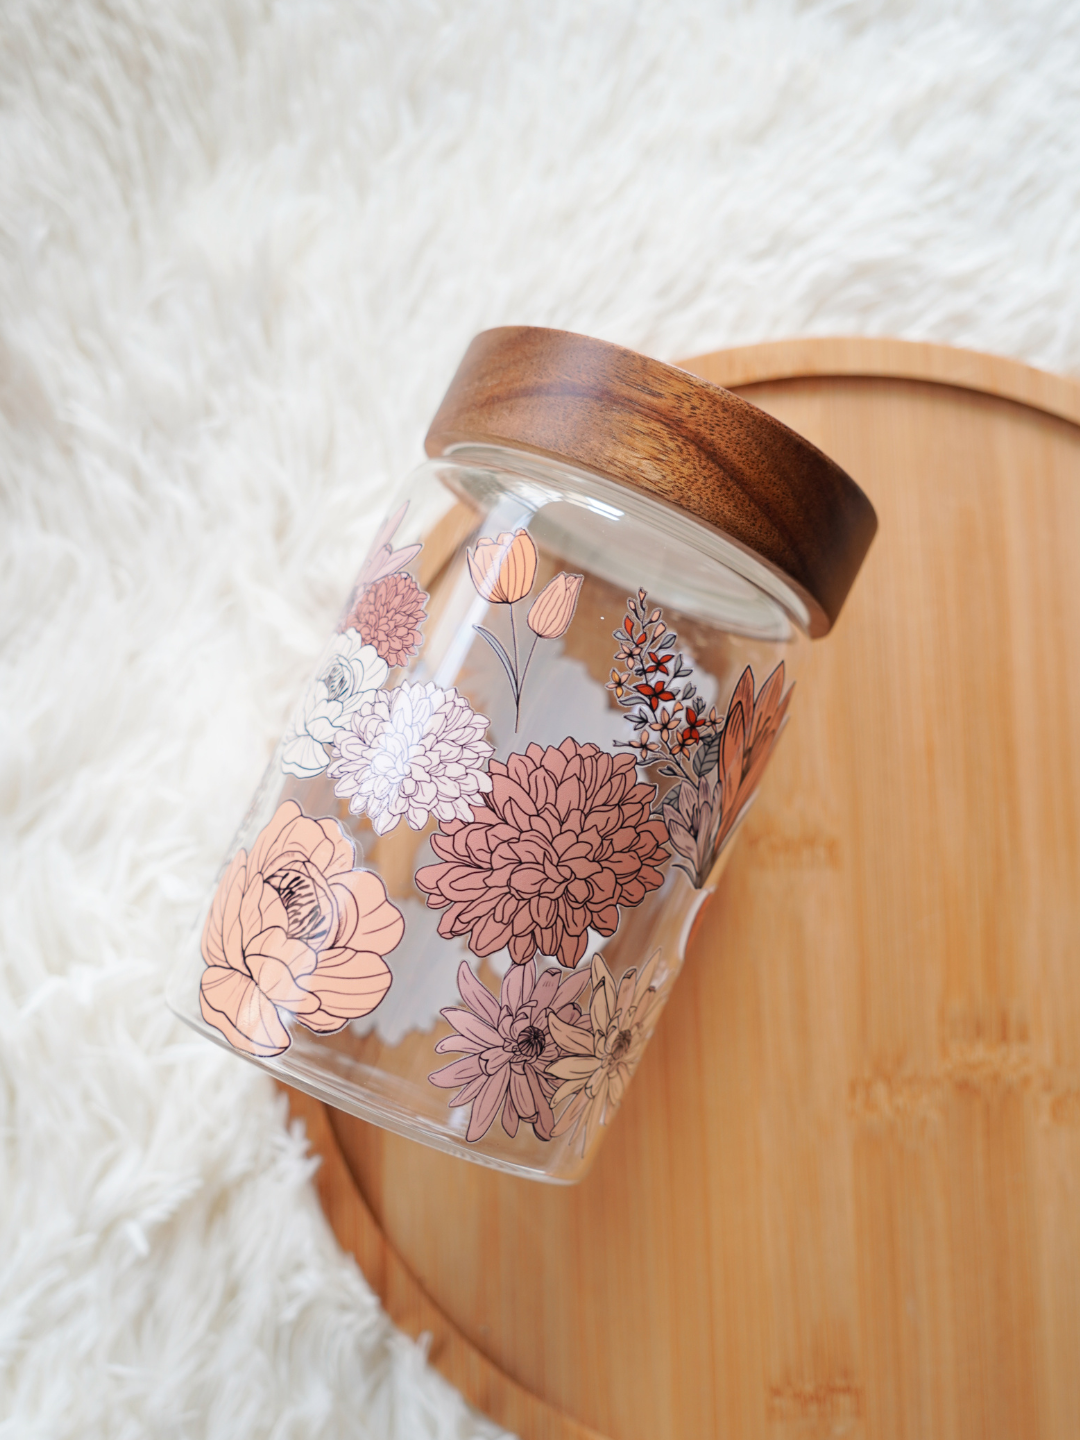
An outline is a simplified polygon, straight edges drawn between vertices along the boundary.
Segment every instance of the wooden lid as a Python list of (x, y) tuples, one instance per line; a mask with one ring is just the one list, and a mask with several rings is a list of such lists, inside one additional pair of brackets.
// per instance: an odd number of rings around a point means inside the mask
[(781, 573), (798, 590), (810, 610), (812, 635), (824, 635), (835, 621), (876, 530), (878, 521), (870, 502), (848, 475), (813, 445), (751, 403), (688, 372), (615, 345), (564, 331), (532, 327), (503, 327), (482, 332), (471, 343), (428, 431), (424, 448), (433, 458), (460, 444), (479, 443), (519, 447), (593, 471), (678, 506), (727, 535)]

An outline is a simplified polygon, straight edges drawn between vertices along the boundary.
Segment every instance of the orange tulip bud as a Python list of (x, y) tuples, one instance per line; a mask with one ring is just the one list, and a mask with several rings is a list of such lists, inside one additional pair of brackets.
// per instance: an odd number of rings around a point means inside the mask
[(527, 619), (528, 625), (540, 639), (557, 639), (565, 634), (573, 618), (583, 578), (581, 574), (570, 574), (563, 572), (555, 576), (542, 591), (531, 607)]
[(535, 544), (525, 529), (520, 529), (513, 533), (504, 532), (496, 538), (482, 538), (472, 551), (467, 552), (468, 565), (475, 588), (482, 598), (494, 603), (513, 604), (528, 594), (534, 581), (537, 559)]

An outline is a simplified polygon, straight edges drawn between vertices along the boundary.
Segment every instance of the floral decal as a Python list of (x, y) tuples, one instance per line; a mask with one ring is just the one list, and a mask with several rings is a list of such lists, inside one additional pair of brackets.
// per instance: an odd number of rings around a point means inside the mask
[(391, 543), (408, 509), (407, 500), (392, 516), (388, 517), (378, 531), (362, 567), (357, 583), (358, 588), (374, 583), (389, 575), (402, 571), (421, 551), (422, 545), (418, 543), (395, 550)]
[(528, 611), (526, 622), (534, 637), (522, 666), (519, 650), (515, 605), (527, 597), (533, 586), (537, 564), (537, 547), (526, 529), (480, 540), (467, 556), (470, 574), (477, 593), (487, 602), (508, 607), (511, 651), (489, 630), (479, 625), (474, 627), (490, 646), (502, 665), (509, 681), (515, 704), (515, 734), (519, 728), (522, 690), (538, 640), (558, 640), (565, 634), (573, 618), (583, 575), (559, 573), (545, 586)]
[(659, 1014), (662, 996), (655, 979), (661, 952), (657, 949), (641, 970), (627, 969), (617, 986), (602, 956), (594, 956), (592, 964), (593, 987), (587, 1022), (567, 1025), (559, 1014), (553, 1015), (549, 1025), (554, 1042), (564, 1053), (549, 1065), (547, 1075), (562, 1081), (552, 1098), (553, 1107), (569, 1101), (551, 1132), (557, 1136), (578, 1134), (582, 1154), (596, 1126), (606, 1125), (622, 1100), (625, 1088), (639, 1061)]
[[(422, 546), (393, 546), (408, 507), (403, 506), (378, 530), (327, 660), (304, 697), (282, 744), (282, 769), (304, 780), (326, 774), (352, 815), (366, 815), (377, 835), (437, 825), (429, 840), (435, 857), (413, 876), (443, 939), (460, 941), (458, 955), (443, 962), (446, 981), (465, 947), (481, 959), (506, 949), (512, 962), (495, 995), (464, 960), (456, 969), (461, 1003), (440, 1011), (451, 1030), (434, 1047), (451, 1060), (429, 1076), (455, 1107), (469, 1107), (466, 1141), (478, 1144), (498, 1120), (511, 1139), (526, 1125), (539, 1140), (563, 1139), (583, 1153), (615, 1112), (659, 1015), (672, 973), (661, 971), (660, 951), (616, 980), (601, 954), (582, 966), (591, 934), (614, 935), (623, 913), (660, 888), (670, 859), (701, 887), (751, 799), (786, 718), (790, 695), (781, 663), (758, 690), (748, 666), (722, 716), (705, 703), (677, 637), (643, 589), (628, 600), (608, 688), (634, 732), (610, 752), (567, 736), (558, 747), (532, 744), (500, 761), (487, 737), (490, 721), (453, 688), (404, 681), (389, 689), (390, 669), (405, 667), (421, 652), (428, 597), (407, 569)], [(355, 849), (335, 818), (310, 819), (292, 800), (284, 802), (247, 852), (238, 850), (220, 883), (202, 935), (201, 1013), (238, 1049), (265, 1058), (287, 1051), (295, 1023), (327, 1035), (376, 1010), (392, 980), (385, 959), (403, 939), (405, 920), (377, 875), (355, 868)], [(534, 595), (539, 556), (525, 528), (478, 540), (466, 556), (472, 585), (496, 616), (491, 628), (476, 626), (508, 677), (518, 730), (524, 688), (538, 644), (565, 637), (576, 613), (584, 576), (560, 571)], [(667, 785), (640, 779), (640, 765)]]
[(388, 674), (388, 664), (355, 628), (335, 638), (330, 658), (303, 698), (283, 740), (281, 763), (283, 771), (301, 778), (313, 778), (325, 770), (328, 760), (327, 750), (351, 715), (369, 695), (383, 684)]
[(488, 723), (486, 716), (476, 714), (455, 689), (443, 690), (433, 684), (415, 685), (405, 682), (391, 692), (383, 690), (366, 699), (337, 737), (328, 771), (338, 796), (347, 797), (352, 814), (367, 813), (377, 834), (393, 831), (403, 816), (413, 829), (421, 829), (432, 815), (441, 821), (470, 821), (474, 807), (493, 786), (485, 767), (494, 749), (484, 738)]
[(422, 641), (421, 626), (426, 617), (424, 607), (428, 598), (411, 576), (404, 573), (393, 573), (362, 588), (345, 621), (343, 628), (350, 627), (358, 631), (388, 665), (393, 667), (404, 666), (418, 653)]
[(781, 661), (755, 696), (753, 672), (748, 665), (740, 678), (723, 719), (706, 707), (691, 678), (692, 670), (677, 649), (677, 635), (668, 629), (660, 608), (649, 609), (645, 590), (630, 598), (622, 628), (613, 633), (619, 644), (608, 686), (636, 729), (634, 740), (616, 743), (636, 751), (640, 765), (659, 765), (658, 773), (679, 781), (668, 790), (656, 812), (665, 820), (677, 864), (697, 887), (704, 885), (719, 853), (755, 791), (785, 719), (793, 687), (784, 693), (785, 666)]
[(201, 951), (206, 966), (199, 985), (202, 1017), (235, 1047), (260, 1058), (279, 1055), (292, 1044), (285, 1019), (295, 1019), (317, 1034), (332, 1034), (375, 1008), (387, 992), (391, 974), (383, 959), (401, 940), (405, 922), (375, 873), (353, 869), (355, 850), (336, 820), (307, 818), (295, 801), (285, 801), (256, 839), (250, 853), (238, 850), (220, 882), (202, 934)]
[(755, 696), (752, 669), (745, 668), (730, 702), (719, 746), (717, 769), (710, 769), (699, 779), (697, 796), (687, 784), (665, 796), (664, 812), (678, 860), (695, 884), (701, 885), (753, 796), (784, 722), (793, 686), (784, 694), (784, 665), (781, 661)]
[(588, 972), (566, 976), (556, 970), (545, 970), (537, 980), (533, 964), (509, 967), (497, 999), (473, 974), (468, 964), (462, 961), (458, 971), (459, 991), (467, 1008), (448, 1008), (441, 1012), (455, 1032), (437, 1042), (437, 1053), (464, 1052), (461, 1057), (429, 1076), (432, 1083), (443, 1088), (460, 1088), (449, 1106), (472, 1105), (466, 1139), (474, 1143), (484, 1137), (501, 1109), (503, 1130), (513, 1139), (522, 1120), (529, 1124), (539, 1139), (550, 1140), (554, 1124), (551, 1099), (559, 1085), (549, 1067), (566, 1051), (553, 1037), (553, 1027), (558, 1023), (561, 1033), (573, 1034), (586, 1023), (576, 1001), (588, 984)]
[(385, 685), (391, 667), (404, 666), (420, 649), (427, 596), (403, 569), (423, 548), (418, 544), (394, 549), (391, 542), (407, 511), (407, 502), (382, 524), (365, 561), (329, 659), (304, 696), (282, 742), (281, 768), (286, 773), (306, 780), (316, 777), (326, 769), (329, 749), (366, 699)]
[(471, 952), (482, 958), (508, 946), (512, 960), (522, 966), (539, 952), (573, 968), (585, 953), (589, 926), (609, 937), (618, 925), (620, 907), (635, 906), (664, 881), (659, 867), (668, 857), (666, 824), (651, 812), (658, 787), (637, 781), (633, 755), (612, 755), (568, 737), (558, 748), (532, 745), (506, 762), (490, 761), (491, 794), (473, 808), (471, 819), (445, 822), (430, 842), (440, 862), (419, 868), (414, 880), (432, 908), (446, 909), (438, 930), (446, 939), (468, 934)]
[(482, 539), (467, 555), (469, 571), (478, 594), (488, 602), (512, 605), (526, 596), (532, 588), (537, 564), (537, 554), (534, 542), (524, 528), (512, 533), (506, 532), (494, 539)]
[(526, 622), (536, 638), (550, 640), (561, 638), (566, 633), (573, 618), (584, 576), (562, 572), (555, 576), (541, 592), (530, 608)]
[(723, 727), (713, 708), (706, 716), (704, 703), (689, 677), (693, 672), (680, 653), (676, 653), (677, 635), (668, 629), (659, 606), (649, 611), (646, 592), (641, 590), (627, 601), (628, 609), (622, 628), (612, 633), (618, 642), (617, 661), (607, 685), (620, 705), (629, 711), (628, 717), (637, 733), (632, 741), (616, 743), (637, 751), (640, 763), (649, 765), (665, 758), (669, 763), (663, 774), (690, 774), (684, 763)]

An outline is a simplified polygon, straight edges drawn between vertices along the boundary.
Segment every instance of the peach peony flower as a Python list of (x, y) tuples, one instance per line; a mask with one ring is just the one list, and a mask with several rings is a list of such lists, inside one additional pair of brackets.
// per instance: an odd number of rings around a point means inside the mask
[(383, 959), (401, 940), (405, 922), (376, 874), (354, 869), (354, 848), (334, 818), (309, 819), (292, 800), (282, 803), (249, 852), (239, 849), (219, 884), (202, 936), (201, 951), (206, 965), (199, 988), (202, 1017), (238, 1049), (259, 1057), (279, 1055), (292, 1043), (284, 1019), (291, 1016), (316, 1033), (333, 1033), (376, 1008), (388, 990), (391, 974)]
[(566, 632), (573, 618), (583, 578), (581, 574), (569, 574), (564, 572), (555, 576), (541, 592), (529, 610), (527, 621), (529, 627), (539, 638), (551, 640), (561, 638)]
[(659, 867), (668, 857), (666, 825), (650, 813), (657, 786), (637, 781), (634, 757), (625, 753), (615, 756), (568, 737), (557, 749), (530, 744), (524, 753), (489, 762), (491, 793), (472, 806), (474, 819), (446, 821), (429, 841), (440, 862), (419, 868), (414, 879), (432, 909), (445, 909), (438, 931), (446, 939), (468, 934), (471, 952), (482, 958), (508, 946), (513, 962), (524, 965), (538, 952), (573, 968), (585, 952), (589, 927), (608, 937), (616, 931), (621, 907), (635, 906), (664, 882)]
[(580, 1125), (580, 1148), (583, 1155), (596, 1125), (606, 1125), (621, 1102), (627, 1084), (639, 1062), (660, 1012), (661, 992), (654, 982), (661, 952), (658, 948), (639, 972), (631, 967), (617, 985), (601, 955), (595, 955), (592, 964), (593, 989), (587, 1026), (567, 1025), (557, 1014), (548, 1021), (552, 1038), (564, 1054), (547, 1066), (548, 1075), (563, 1081), (550, 1101), (554, 1108), (570, 1100), (553, 1128), (553, 1136), (573, 1135)]
[(513, 604), (528, 594), (534, 581), (537, 562), (537, 551), (533, 541), (526, 530), (520, 529), (515, 532), (504, 532), (495, 539), (483, 538), (467, 554), (469, 569), (476, 590), (485, 600), (500, 604)]

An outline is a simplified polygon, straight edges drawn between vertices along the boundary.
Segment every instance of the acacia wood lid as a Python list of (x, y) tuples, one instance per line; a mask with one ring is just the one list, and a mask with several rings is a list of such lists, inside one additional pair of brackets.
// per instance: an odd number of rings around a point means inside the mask
[(802, 596), (811, 614), (811, 635), (825, 634), (834, 623), (878, 526), (873, 506), (851, 478), (815, 446), (753, 404), (690, 373), (615, 345), (572, 333), (538, 327), (503, 327), (482, 332), (471, 342), (426, 436), (425, 451), (434, 458), (463, 443), (493, 444), (525, 449), (595, 472), (671, 503), (724, 533), (784, 576)]

